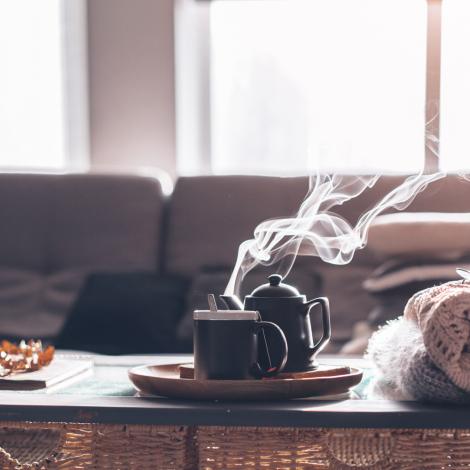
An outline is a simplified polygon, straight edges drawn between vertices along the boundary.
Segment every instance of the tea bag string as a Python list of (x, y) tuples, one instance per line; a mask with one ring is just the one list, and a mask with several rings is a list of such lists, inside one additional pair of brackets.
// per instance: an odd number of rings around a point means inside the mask
[(211, 312), (217, 312), (218, 310), (218, 309), (214, 294), (208, 294), (207, 299), (208, 297), (208, 301), (209, 307)]

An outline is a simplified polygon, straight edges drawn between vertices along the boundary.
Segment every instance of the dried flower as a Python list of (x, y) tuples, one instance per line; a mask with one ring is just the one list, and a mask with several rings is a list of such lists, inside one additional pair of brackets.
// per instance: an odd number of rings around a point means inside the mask
[(23, 340), (18, 345), (6, 340), (1, 341), (0, 346), (0, 378), (11, 374), (29, 372), (38, 370), (47, 365), (51, 362), (54, 356), (55, 349), (53, 346), (49, 346), (44, 349), (40, 340), (35, 341), (31, 339), (27, 342)]

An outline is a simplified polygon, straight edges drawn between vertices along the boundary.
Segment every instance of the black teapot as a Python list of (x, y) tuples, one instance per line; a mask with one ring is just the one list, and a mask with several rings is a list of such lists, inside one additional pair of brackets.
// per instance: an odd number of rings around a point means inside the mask
[[(243, 304), (236, 295), (220, 295), (221, 298), (230, 310), (253, 310), (259, 312), (263, 321), (268, 321), (277, 324), (283, 331), (286, 337), (288, 346), (288, 359), (283, 371), (288, 372), (308, 371), (316, 368), (315, 356), (321, 351), (331, 338), (331, 330), (329, 304), (327, 297), (320, 297), (306, 302), (306, 295), (301, 295), (295, 287), (282, 283), (283, 277), (277, 274), (273, 274), (268, 277), (269, 283), (257, 287), (250, 295), (246, 296)], [(310, 320), (310, 311), (314, 305), (320, 305), (321, 310), (323, 330), (321, 338), (314, 344)]]

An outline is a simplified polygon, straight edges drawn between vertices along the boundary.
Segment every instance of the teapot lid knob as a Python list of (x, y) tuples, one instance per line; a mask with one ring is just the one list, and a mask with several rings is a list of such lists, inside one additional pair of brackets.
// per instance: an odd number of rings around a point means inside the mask
[(278, 285), (282, 282), (283, 278), (281, 275), (277, 274), (273, 274), (268, 277), (268, 278), (270, 286), (280, 286)]
[(296, 297), (300, 296), (299, 291), (295, 287), (282, 283), (283, 277), (278, 274), (273, 274), (268, 277), (269, 283), (264, 284), (258, 287), (252, 292), (251, 296), (254, 297), (272, 298), (273, 297)]

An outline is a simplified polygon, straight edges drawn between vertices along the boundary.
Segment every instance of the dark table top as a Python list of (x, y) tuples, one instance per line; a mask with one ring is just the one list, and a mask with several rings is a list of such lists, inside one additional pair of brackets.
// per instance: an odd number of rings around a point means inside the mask
[[(191, 356), (123, 356), (117, 357), (95, 356), (95, 371), (93, 377), (48, 391), (22, 392), (0, 391), (0, 421), (46, 421), (96, 423), (198, 425), (242, 426), (332, 427), (385, 428), (470, 428), (470, 407), (424, 405), (416, 402), (361, 398), (354, 394), (351, 398), (335, 401), (327, 401), (315, 399), (306, 399), (276, 402), (201, 402), (142, 396), (134, 390), (127, 378), (127, 370), (135, 365), (189, 362)], [(336, 357), (323, 357), (324, 362), (370, 367), (364, 360)]]

